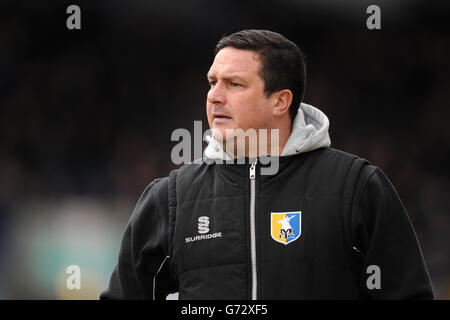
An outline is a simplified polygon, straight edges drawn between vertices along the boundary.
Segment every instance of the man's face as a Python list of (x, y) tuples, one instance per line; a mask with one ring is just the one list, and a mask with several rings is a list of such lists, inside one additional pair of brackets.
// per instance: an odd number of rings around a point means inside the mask
[(230, 47), (226, 47), (218, 52), (208, 73), (208, 80), (210, 84), (210, 89), (207, 96), (207, 115), (210, 128), (214, 133), (217, 129), (226, 140), (232, 137), (226, 135), (226, 129), (241, 129), (245, 131), (250, 128), (256, 129), (265, 128), (270, 128), (272, 117), (271, 99), (264, 94), (264, 82), (259, 75), (262, 63), (259, 55), (253, 51), (237, 49)]

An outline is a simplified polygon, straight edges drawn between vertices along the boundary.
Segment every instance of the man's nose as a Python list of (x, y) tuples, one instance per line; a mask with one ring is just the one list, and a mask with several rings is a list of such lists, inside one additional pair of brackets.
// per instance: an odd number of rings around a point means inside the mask
[(225, 95), (224, 88), (222, 83), (218, 81), (213, 87), (212, 85), (210, 89), (208, 92), (207, 99), (209, 103), (216, 104), (224, 104), (225, 102)]

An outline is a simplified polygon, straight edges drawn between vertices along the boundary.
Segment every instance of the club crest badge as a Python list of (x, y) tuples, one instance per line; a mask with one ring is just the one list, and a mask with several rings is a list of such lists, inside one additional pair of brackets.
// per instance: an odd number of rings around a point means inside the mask
[(285, 245), (286, 245), (296, 240), (300, 237), (301, 233), (301, 212), (300, 211), (296, 212), (271, 212), (271, 237), (276, 241)]

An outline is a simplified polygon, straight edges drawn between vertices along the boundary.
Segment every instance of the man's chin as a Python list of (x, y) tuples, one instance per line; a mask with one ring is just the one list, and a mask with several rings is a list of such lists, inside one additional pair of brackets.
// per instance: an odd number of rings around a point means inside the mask
[(233, 128), (219, 127), (215, 127), (211, 129), (213, 138), (218, 141), (222, 143), (234, 138), (235, 134), (235, 129)]

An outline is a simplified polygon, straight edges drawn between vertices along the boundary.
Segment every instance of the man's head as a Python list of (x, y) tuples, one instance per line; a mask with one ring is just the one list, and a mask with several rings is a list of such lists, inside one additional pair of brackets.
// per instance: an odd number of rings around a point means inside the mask
[(226, 129), (246, 129), (253, 128), (257, 130), (262, 128), (273, 129), (281, 126), (288, 127), (289, 133), (291, 121), (295, 118), (304, 93), (306, 74), (303, 55), (296, 45), (278, 33), (262, 30), (244, 30), (224, 37), (219, 41), (215, 49), (215, 59), (207, 75), (210, 86), (207, 99), (207, 109), (208, 121), (211, 129), (220, 131), (224, 137)]

